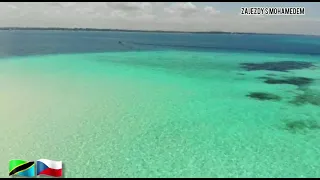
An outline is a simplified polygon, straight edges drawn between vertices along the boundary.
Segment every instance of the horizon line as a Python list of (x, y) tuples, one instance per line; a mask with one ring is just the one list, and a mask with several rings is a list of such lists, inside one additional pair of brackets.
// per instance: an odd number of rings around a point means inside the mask
[(0, 30), (51, 30), (72, 31), (112, 31), (133, 32), (148, 32), (169, 33), (192, 33), (199, 34), (201, 33), (206, 34), (204, 33), (213, 34), (249, 34), (270, 35), (289, 35), (308, 36), (320, 36), (320, 35), (310, 34), (305, 34), (285, 33), (273, 33), (253, 32), (241, 32), (221, 31), (191, 31), (171, 30), (147, 30), (131, 29), (127, 29), (107, 28), (93, 28), (73, 27), (0, 27)]

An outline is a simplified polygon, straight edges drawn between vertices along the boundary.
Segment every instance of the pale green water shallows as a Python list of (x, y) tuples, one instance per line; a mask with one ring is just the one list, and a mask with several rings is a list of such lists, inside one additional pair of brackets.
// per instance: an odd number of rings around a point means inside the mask
[[(8, 163), (10, 159), (36, 160), (42, 158), (64, 161), (64, 177), (320, 177), (320, 129), (318, 125), (320, 118), (320, 107), (314, 104), (295, 105), (289, 102), (302, 90), (293, 85), (279, 84), (267, 84), (258, 78), (271, 72), (265, 71), (245, 71), (239, 68), (239, 63), (296, 60), (302, 61), (307, 60), (319, 65), (318, 59), (304, 56), (251, 54), (209, 53), (171, 51), (167, 52), (140, 52), (42, 56), (5, 59), (0, 60), (0, 99), (1, 139), (0, 156), (1, 162), (0, 171), (1, 177), (8, 177)], [(280, 73), (272, 72), (274, 76), (301, 76), (316, 80), (306, 88), (312, 91), (319, 92), (320, 69), (314, 68)], [(261, 92), (274, 94), (281, 99), (262, 101), (246, 96), (251, 92)], [(311, 122), (311, 126), (304, 123)]]

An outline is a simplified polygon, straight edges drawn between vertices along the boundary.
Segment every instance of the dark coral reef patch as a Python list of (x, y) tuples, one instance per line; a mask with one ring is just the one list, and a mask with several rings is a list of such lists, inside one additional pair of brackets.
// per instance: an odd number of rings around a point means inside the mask
[(272, 71), (287, 72), (291, 70), (296, 70), (309, 68), (314, 67), (313, 63), (309, 62), (295, 61), (280, 61), (278, 62), (273, 62), (255, 63), (241, 63), (241, 68), (242, 68), (248, 71), (267, 70)]
[(303, 77), (289, 77), (284, 79), (280, 79), (265, 77), (260, 77), (260, 79), (264, 79), (264, 82), (268, 84), (288, 84), (295, 85), (299, 87), (310, 85), (314, 80), (314, 79)]
[(316, 106), (320, 106), (320, 92), (314, 90), (308, 89), (307, 89), (301, 94), (296, 95), (294, 99), (288, 102), (297, 106), (299, 106), (309, 104)]
[(307, 133), (305, 132), (316, 130), (320, 130), (320, 125), (317, 121), (313, 120), (285, 120), (283, 129), (284, 129), (292, 133)]
[(281, 99), (281, 97), (274, 94), (262, 92), (252, 92), (248, 94), (247, 97), (248, 97), (259, 100), (263, 101), (267, 100), (280, 101)]

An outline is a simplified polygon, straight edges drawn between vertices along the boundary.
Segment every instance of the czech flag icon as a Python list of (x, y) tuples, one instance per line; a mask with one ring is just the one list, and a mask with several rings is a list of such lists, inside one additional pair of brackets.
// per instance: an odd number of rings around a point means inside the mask
[(36, 164), (37, 170), (37, 175), (45, 175), (55, 177), (61, 177), (62, 175), (62, 161), (56, 161), (45, 159), (39, 159)]

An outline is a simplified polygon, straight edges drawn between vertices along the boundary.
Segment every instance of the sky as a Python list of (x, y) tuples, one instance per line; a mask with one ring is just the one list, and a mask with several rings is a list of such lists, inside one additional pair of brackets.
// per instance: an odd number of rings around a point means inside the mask
[[(320, 35), (320, 3), (314, 2), (280, 2), (258, 2), (254, 3), (244, 2), (0, 2), (0, 27), (63, 27), (124, 29), (149, 30), (191, 31), (217, 31), (240, 32), (271, 33), (306, 34)], [(240, 15), (241, 7), (305, 7), (306, 15), (302, 16), (246, 16)]]

